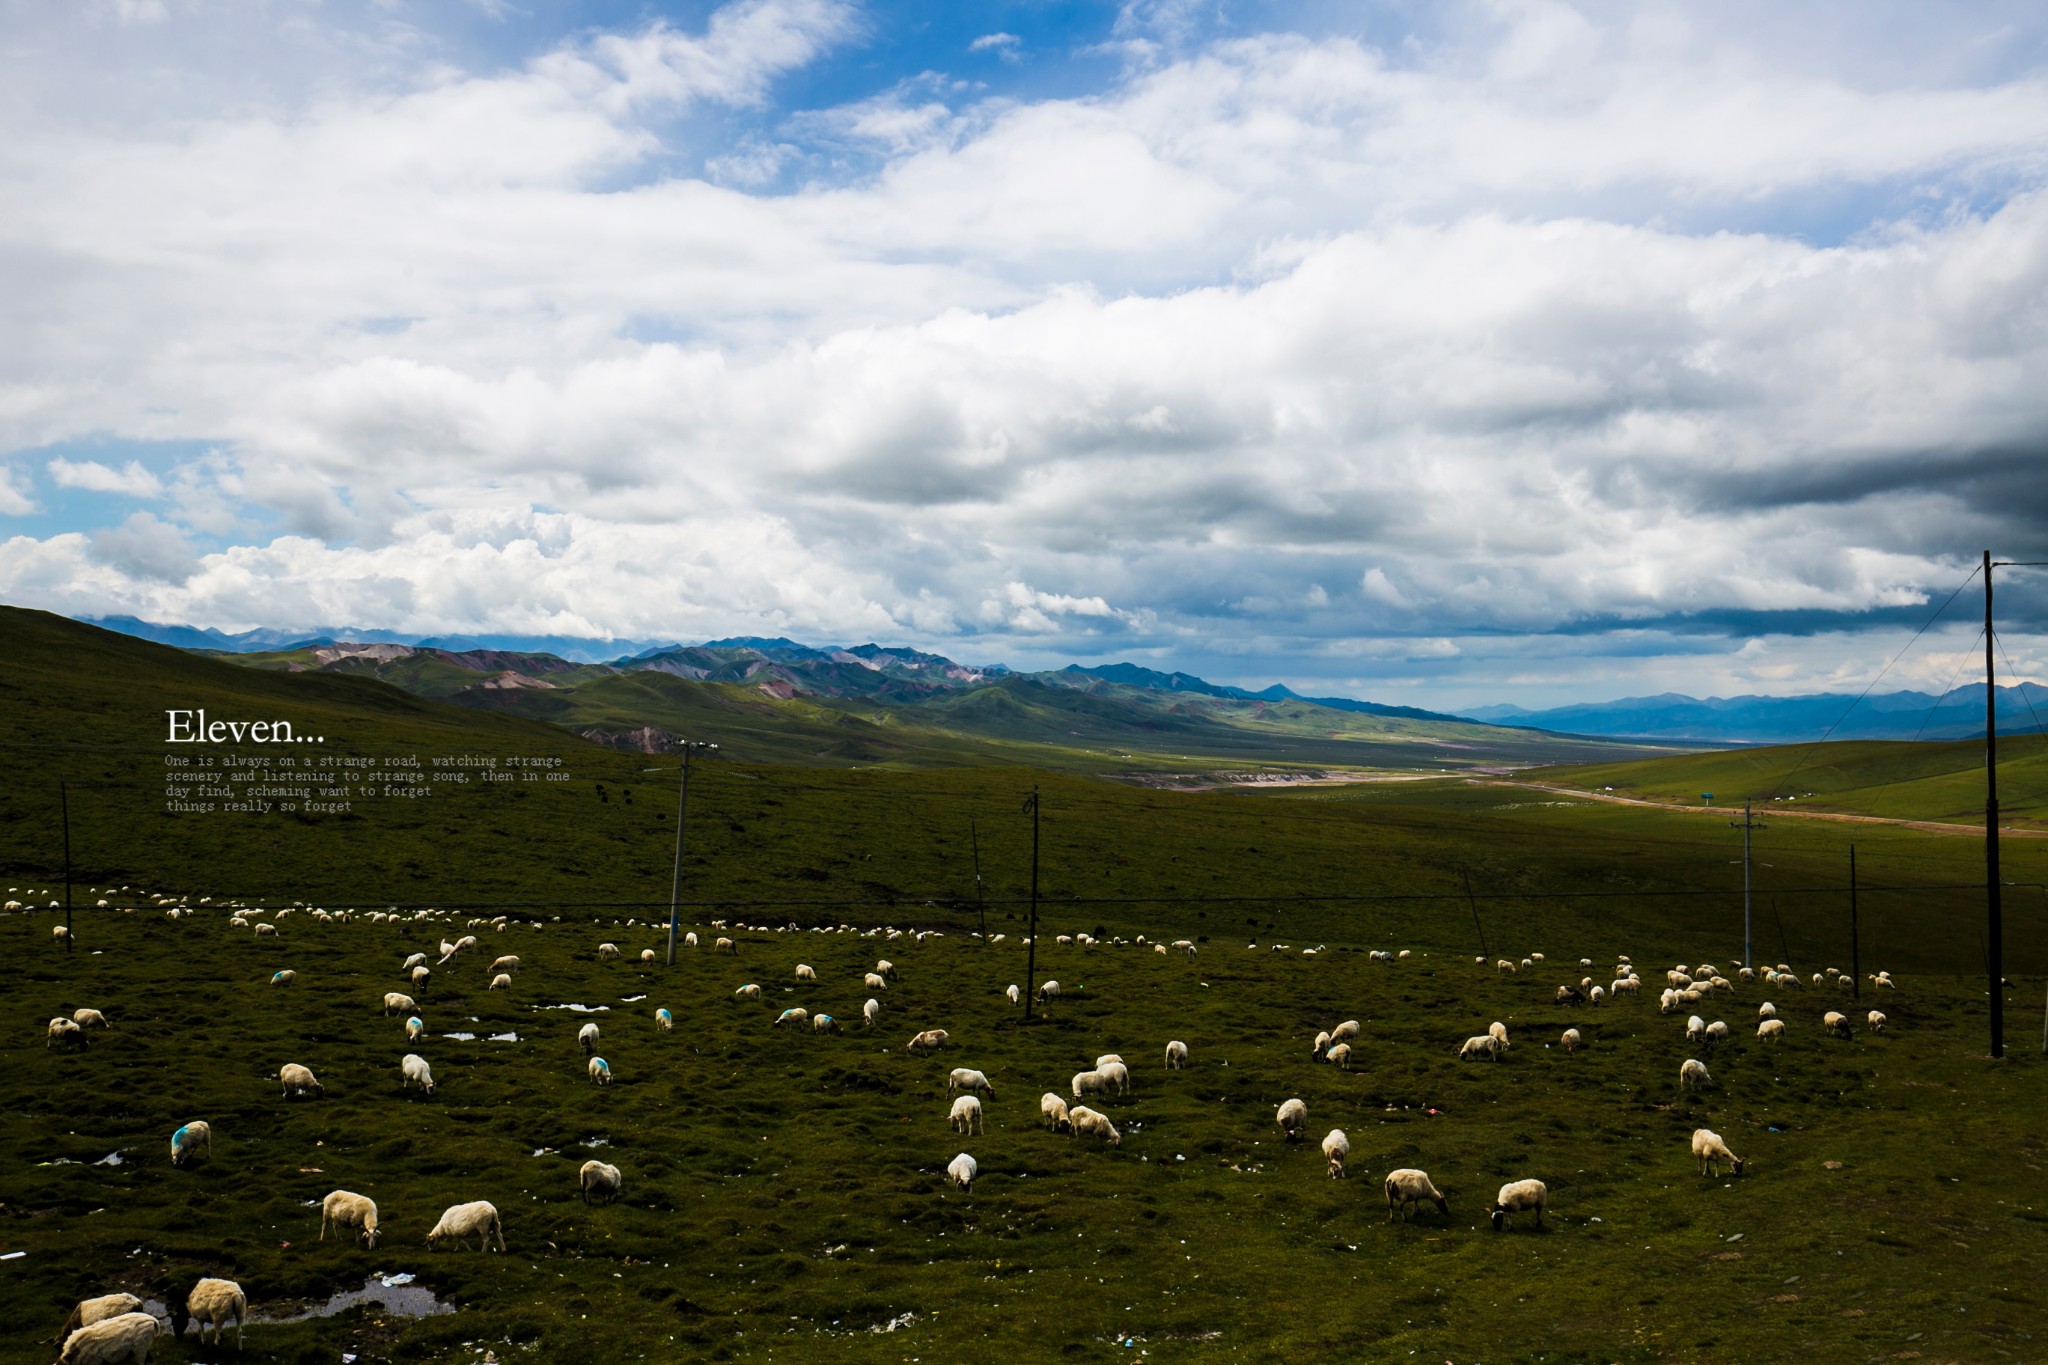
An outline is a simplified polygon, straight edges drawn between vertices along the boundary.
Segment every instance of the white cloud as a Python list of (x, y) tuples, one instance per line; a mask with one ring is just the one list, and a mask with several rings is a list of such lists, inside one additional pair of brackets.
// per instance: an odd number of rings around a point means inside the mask
[(74, 461), (60, 457), (47, 461), (46, 472), (57, 486), (107, 493), (117, 493), (139, 498), (158, 498), (164, 493), (161, 481), (138, 461), (130, 461), (119, 471), (97, 461)]
[(975, 53), (994, 51), (1003, 61), (1013, 62), (1021, 59), (1022, 40), (1018, 35), (1002, 32), (993, 32), (976, 38), (968, 44), (968, 52)]
[(21, 476), (12, 465), (0, 464), (0, 515), (24, 517), (34, 514), (39, 509), (28, 488), (21, 481)]

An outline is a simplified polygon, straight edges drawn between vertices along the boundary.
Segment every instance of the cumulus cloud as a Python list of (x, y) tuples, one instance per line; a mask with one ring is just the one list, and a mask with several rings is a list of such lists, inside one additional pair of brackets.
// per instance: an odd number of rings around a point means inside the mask
[(164, 493), (161, 481), (138, 461), (130, 461), (119, 471), (97, 461), (74, 461), (59, 456), (47, 462), (46, 471), (57, 486), (106, 493), (117, 493), (138, 498), (158, 498)]

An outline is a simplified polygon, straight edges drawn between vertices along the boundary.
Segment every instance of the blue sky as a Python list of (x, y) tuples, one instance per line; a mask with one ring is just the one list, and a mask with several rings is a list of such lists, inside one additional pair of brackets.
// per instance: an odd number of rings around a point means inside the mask
[[(1432, 706), (1539, 705), (1641, 692), (1798, 692), (1867, 682), (1986, 547), (2048, 560), (2048, 26), (2037, 5), (1099, 2), (932, 4), (767, 0), (641, 6), (259, 0), (0, 0), (0, 275), (12, 321), (0, 342), (0, 600), (83, 615), (122, 613), (231, 630), (349, 625), (416, 633), (882, 641), (1021, 666), (1128, 659), (1229, 681)], [(2016, 574), (2003, 597), (2007, 648), (2022, 673), (2048, 673), (2048, 593)], [(1891, 675), (1903, 685), (1944, 685), (1972, 643), (1960, 609)]]

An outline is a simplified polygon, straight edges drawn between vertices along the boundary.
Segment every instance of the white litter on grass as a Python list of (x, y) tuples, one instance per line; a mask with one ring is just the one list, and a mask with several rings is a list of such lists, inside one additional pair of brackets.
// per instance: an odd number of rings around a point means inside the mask
[(473, 1041), (478, 1036), (472, 1032), (462, 1031), (443, 1034), (444, 1038), (460, 1041)]
[(644, 1000), (649, 997), (644, 994), (621, 997), (621, 1003), (636, 1003)]
[(92, 1164), (99, 1166), (119, 1166), (124, 1164), (124, 1159), (121, 1150), (116, 1150)]
[(487, 1041), (502, 1042), (519, 1042), (519, 1036), (515, 1031), (488, 1035)]
[(578, 1003), (566, 1003), (564, 1004), (530, 1007), (537, 1010), (563, 1010), (581, 1013), (609, 1012), (610, 1006), (590, 1006)]

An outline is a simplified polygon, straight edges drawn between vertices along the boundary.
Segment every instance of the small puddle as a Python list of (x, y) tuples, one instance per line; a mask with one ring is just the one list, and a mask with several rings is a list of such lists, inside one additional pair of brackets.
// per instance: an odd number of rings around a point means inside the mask
[(455, 1313), (455, 1306), (437, 1298), (431, 1289), (414, 1283), (415, 1277), (409, 1273), (392, 1275), (373, 1275), (358, 1289), (338, 1291), (323, 1303), (310, 1305), (296, 1314), (251, 1315), (250, 1322), (287, 1323), (332, 1316), (362, 1305), (372, 1305), (396, 1316), (417, 1318)]

